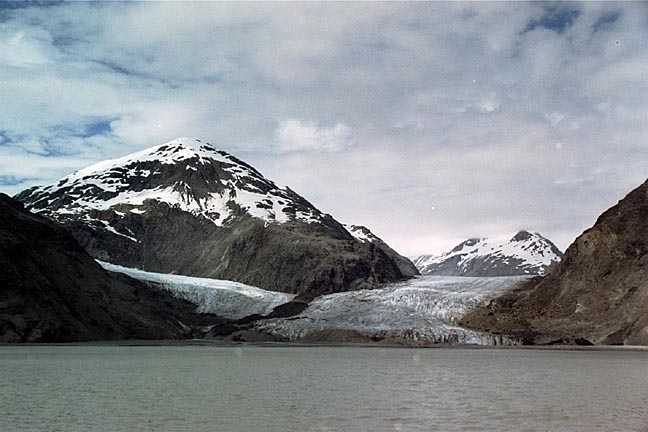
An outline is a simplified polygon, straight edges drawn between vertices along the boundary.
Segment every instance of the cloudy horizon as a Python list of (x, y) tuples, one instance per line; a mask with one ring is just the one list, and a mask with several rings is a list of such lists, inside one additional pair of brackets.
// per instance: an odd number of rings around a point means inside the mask
[(648, 7), (646, 3), (464, 3), (175, 3), (160, 2), (114, 3), (4, 2), (0, 10), (0, 191), (12, 195), (33, 185), (46, 184), (97, 161), (118, 157), (183, 136), (195, 137), (242, 158), (278, 184), (287, 185), (342, 223), (365, 225), (401, 253), (410, 256), (443, 252), (469, 237), (502, 237), (523, 229), (540, 232), (563, 250), (600, 215), (648, 177)]

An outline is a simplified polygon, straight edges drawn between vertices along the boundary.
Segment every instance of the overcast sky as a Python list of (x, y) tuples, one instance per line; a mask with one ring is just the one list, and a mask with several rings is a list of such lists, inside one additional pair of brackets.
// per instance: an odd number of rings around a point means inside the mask
[(173, 3), (4, 3), (0, 3), (0, 190), (11, 195), (32, 185), (48, 183), (86, 165), (186, 136), (202, 139), (247, 161), (277, 183), (287, 185), (342, 222), (366, 225), (400, 252), (409, 256), (446, 250), (467, 237), (511, 235), (520, 228), (541, 232), (563, 249), (605, 210), (648, 177), (648, 7), (646, 3)]

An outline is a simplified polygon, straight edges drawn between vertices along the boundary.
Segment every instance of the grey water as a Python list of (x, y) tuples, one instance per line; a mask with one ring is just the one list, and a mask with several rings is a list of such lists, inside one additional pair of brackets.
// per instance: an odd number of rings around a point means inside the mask
[(622, 350), (600, 351), (501, 349), (411, 349), (367, 347), (225, 346), (119, 346), (81, 345), (77, 346), (0, 346), (0, 431), (382, 431), (648, 431), (648, 352)]

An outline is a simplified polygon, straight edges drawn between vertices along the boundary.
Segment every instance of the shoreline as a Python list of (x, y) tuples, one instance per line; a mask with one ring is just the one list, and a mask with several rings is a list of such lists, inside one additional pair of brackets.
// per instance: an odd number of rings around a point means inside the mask
[(286, 348), (294, 347), (301, 348), (357, 348), (426, 349), (459, 349), (482, 350), (524, 350), (557, 351), (625, 351), (648, 352), (648, 346), (632, 345), (607, 345), (589, 346), (567, 345), (490, 345), (456, 344), (417, 345), (409, 344), (352, 343), (310, 343), (288, 342), (246, 342), (222, 340), (200, 339), (177, 340), (169, 339), (161, 340), (137, 340), (103, 341), (66, 342), (56, 343), (0, 343), (0, 348), (11, 347), (73, 347), (94, 346), (99, 347), (104, 346), (125, 347), (174, 347), (195, 346), (227, 348), (235, 347)]

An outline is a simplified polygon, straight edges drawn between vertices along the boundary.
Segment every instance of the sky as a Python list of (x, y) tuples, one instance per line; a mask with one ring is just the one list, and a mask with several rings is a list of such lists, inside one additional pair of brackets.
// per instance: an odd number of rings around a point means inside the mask
[(365, 225), (405, 256), (444, 252), (466, 238), (511, 236), (520, 228), (539, 232), (564, 249), (603, 212), (648, 177), (648, 3), (399, 2), (259, 3), (165, 2), (110, 3), (2, 2), (0, 6), (0, 191), (12, 195), (30, 186), (48, 183), (94, 162), (123, 155), (185, 136), (202, 139), (250, 163), (271, 180), (291, 188), (343, 223)]

